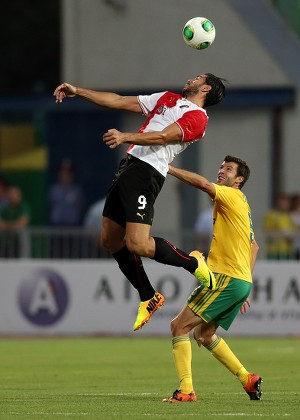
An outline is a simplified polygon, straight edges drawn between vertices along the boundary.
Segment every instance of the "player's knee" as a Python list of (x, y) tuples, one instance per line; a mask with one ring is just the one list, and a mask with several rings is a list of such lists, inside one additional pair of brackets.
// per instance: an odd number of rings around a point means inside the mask
[(201, 337), (197, 338), (197, 343), (200, 343), (205, 347), (209, 346), (214, 340), (215, 335), (213, 330), (205, 330), (203, 331), (202, 332)]
[(107, 232), (102, 232), (101, 235), (101, 242), (102, 246), (112, 253), (114, 253), (120, 249), (124, 246), (124, 241), (123, 239), (118, 237), (113, 237), (115, 236), (105, 233)]
[(101, 242), (104, 248), (108, 249), (106, 250), (111, 250), (112, 246), (111, 240), (110, 239), (110, 235), (109, 235), (104, 231), (102, 231), (101, 234)]
[(198, 334), (194, 331), (193, 336), (194, 339), (199, 347), (201, 347), (204, 342), (203, 338), (202, 336)]
[(126, 245), (129, 251), (133, 254), (143, 256), (142, 249), (142, 247), (137, 243), (135, 243), (131, 241), (126, 240)]
[(107, 249), (109, 249), (108, 236), (104, 233), (102, 231), (101, 236), (101, 242), (104, 248), (105, 247)]
[(178, 322), (176, 318), (175, 318), (171, 321), (170, 325), (171, 333), (173, 337), (175, 337), (179, 334), (177, 334), (177, 330)]
[(140, 238), (131, 239), (133, 238), (126, 238), (126, 245), (129, 251), (134, 254), (136, 255), (148, 257), (147, 247), (145, 245), (144, 241), (139, 239)]

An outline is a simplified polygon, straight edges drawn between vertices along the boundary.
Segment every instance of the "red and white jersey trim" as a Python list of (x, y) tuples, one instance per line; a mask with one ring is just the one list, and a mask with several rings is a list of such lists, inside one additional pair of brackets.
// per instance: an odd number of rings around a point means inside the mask
[(161, 131), (169, 125), (175, 122), (180, 127), (182, 134), (182, 141), (177, 143), (169, 143), (162, 146), (158, 145), (144, 146), (132, 145), (128, 148), (127, 152), (151, 165), (165, 177), (168, 171), (168, 166), (178, 154), (182, 152), (192, 142), (203, 138), (208, 121), (208, 117), (205, 110), (184, 98), (179, 94), (168, 92), (162, 92), (149, 95), (141, 95), (137, 97), (144, 115), (147, 116), (147, 120), (141, 127), (139, 132)]

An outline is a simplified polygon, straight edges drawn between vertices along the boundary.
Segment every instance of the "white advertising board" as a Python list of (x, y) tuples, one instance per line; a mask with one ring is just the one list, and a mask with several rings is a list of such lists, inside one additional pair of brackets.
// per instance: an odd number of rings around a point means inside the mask
[[(170, 335), (170, 322), (183, 306), (189, 294), (197, 284), (192, 276), (182, 269), (162, 265), (152, 261), (145, 260), (144, 265), (154, 287), (166, 296), (166, 304), (156, 312), (150, 322), (140, 331), (133, 333), (132, 329), (139, 303), (138, 294), (124, 277), (114, 260), (84, 261), (42, 261), (19, 260), (17, 261), (0, 261), (0, 335), (50, 335), (109, 334)], [(239, 315), (227, 333), (220, 329), (220, 334), (255, 336), (270, 335), (278, 336), (291, 335), (300, 336), (300, 262), (272, 262), (258, 261), (254, 273), (254, 282), (251, 294), (251, 307), (246, 315)]]

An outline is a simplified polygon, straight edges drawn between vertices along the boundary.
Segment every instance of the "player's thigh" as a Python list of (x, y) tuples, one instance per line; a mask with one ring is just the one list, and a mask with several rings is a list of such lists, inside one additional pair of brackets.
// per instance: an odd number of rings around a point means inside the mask
[(194, 328), (199, 325), (200, 325), (204, 322), (199, 316), (195, 315), (191, 309), (186, 305), (185, 305), (176, 317), (172, 320), (171, 325), (171, 329), (173, 337), (182, 335), (187, 334)]
[[(107, 193), (104, 207), (103, 212), (103, 217), (115, 222), (117, 224), (125, 229), (126, 223), (126, 214), (120, 195), (118, 184), (118, 178), (115, 178)], [(104, 227), (110, 230), (112, 229), (110, 225)], [(103, 219), (103, 224), (105, 223)]]
[(129, 250), (135, 254), (152, 258), (155, 252), (155, 245), (154, 241), (152, 237), (150, 237), (150, 232), (151, 226), (146, 224), (135, 223), (127, 222), (126, 227), (126, 244)]
[(251, 289), (251, 285), (250, 283), (240, 279), (233, 278), (224, 274), (218, 273), (216, 277), (217, 288), (212, 291), (199, 285), (193, 292), (188, 299), (188, 305), (195, 314), (199, 316), (207, 322), (213, 321), (226, 330), (229, 328), (239, 311), (241, 306), (248, 296)]
[(148, 164), (134, 157), (126, 172), (122, 173), (118, 182), (118, 189), (122, 205), (125, 211), (126, 217), (126, 222), (149, 225), (152, 225), (154, 214), (154, 205), (157, 197), (161, 189), (165, 179), (157, 170)]
[(101, 237), (103, 245), (107, 248), (112, 252), (116, 252), (123, 247), (125, 243), (124, 239), (125, 233), (125, 229), (114, 221), (106, 217), (102, 217), (102, 222)]

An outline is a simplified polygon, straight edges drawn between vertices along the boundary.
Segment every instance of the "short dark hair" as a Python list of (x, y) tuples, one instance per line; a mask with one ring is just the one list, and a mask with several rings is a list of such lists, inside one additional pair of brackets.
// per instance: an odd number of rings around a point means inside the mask
[(242, 183), (240, 184), (239, 188), (242, 189), (244, 185), (249, 178), (250, 174), (250, 170), (246, 162), (241, 159), (240, 158), (228, 155), (224, 158), (225, 163), (226, 162), (233, 162), (237, 164), (238, 165), (237, 172), (237, 176), (242, 176), (244, 179)]
[(210, 73), (205, 73), (206, 77), (206, 82), (210, 87), (211, 85), (211, 90), (207, 93), (206, 98), (204, 103), (204, 107), (206, 107), (217, 104), (223, 100), (225, 96), (225, 87), (223, 83), (223, 81), (227, 81)]

